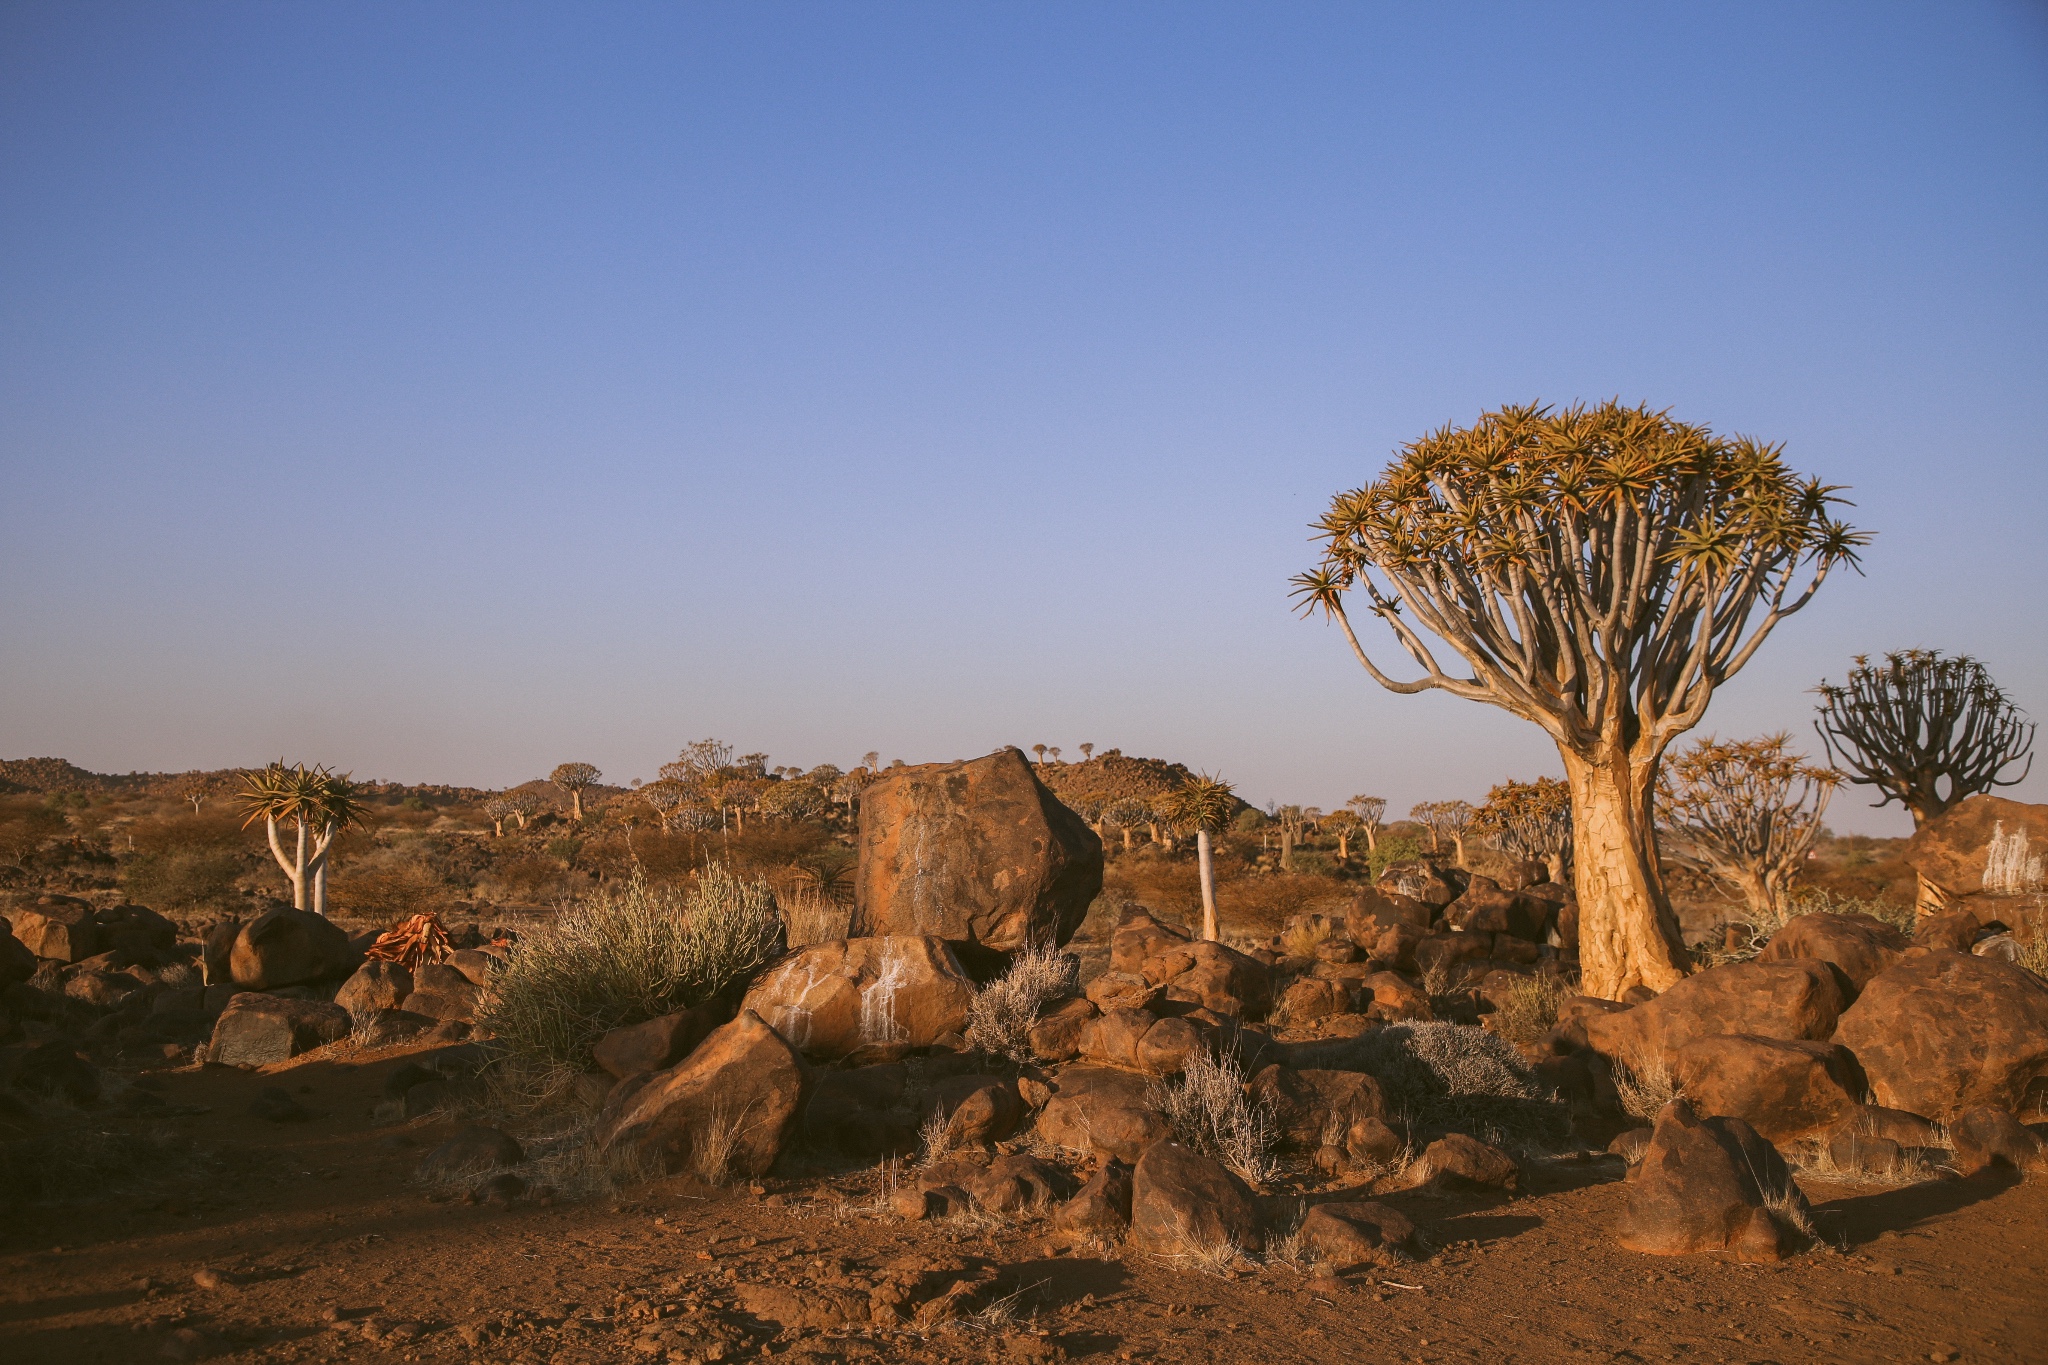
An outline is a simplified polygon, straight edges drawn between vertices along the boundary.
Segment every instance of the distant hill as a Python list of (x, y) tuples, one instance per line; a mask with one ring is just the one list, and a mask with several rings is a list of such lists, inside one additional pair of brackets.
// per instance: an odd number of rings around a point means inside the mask
[[(1150, 758), (1131, 757), (1114, 748), (1077, 763), (1041, 762), (1034, 769), (1041, 781), (1065, 803), (1079, 810), (1083, 804), (1105, 804), (1126, 798), (1150, 801), (1182, 786), (1195, 775), (1183, 764)], [(1241, 800), (1239, 808), (1249, 808)]]
[[(148, 796), (181, 795), (196, 786), (214, 795), (233, 791), (244, 769), (234, 768), (166, 773), (101, 774), (85, 770), (64, 759), (46, 757), (0, 760), (0, 794), (42, 794), (79, 792), (95, 795)], [(443, 784), (403, 784), (366, 780), (362, 785), (371, 794), (420, 797), (437, 802), (464, 802), (481, 800), (492, 793), (476, 788)], [(524, 785), (554, 791), (543, 779)]]

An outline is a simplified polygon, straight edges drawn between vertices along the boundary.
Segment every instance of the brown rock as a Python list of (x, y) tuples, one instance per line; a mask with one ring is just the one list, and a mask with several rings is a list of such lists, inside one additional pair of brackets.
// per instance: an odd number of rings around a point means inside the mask
[(1411, 973), (1417, 970), (1416, 951), (1428, 934), (1427, 928), (1408, 925), (1395, 925), (1382, 930), (1372, 944), (1371, 953), (1372, 959), (1387, 968)]
[(1989, 850), (1994, 831), (2025, 835), (2034, 850), (2048, 848), (2048, 805), (2020, 802), (1982, 793), (1965, 799), (1917, 830), (1906, 846), (1904, 859), (1921, 877), (1955, 899), (1984, 892)]
[(443, 964), (459, 973), (472, 984), (480, 988), (492, 986), (498, 971), (502, 969), (503, 959), (490, 951), (473, 949), (457, 949), (450, 953)]
[(1112, 932), (1110, 970), (1142, 978), (1148, 961), (1173, 951), (1184, 949), (1193, 941), (1191, 933), (1182, 926), (1166, 923), (1144, 909), (1135, 909), (1125, 916)]
[(1135, 1163), (1146, 1149), (1169, 1132), (1168, 1122), (1150, 1100), (1148, 1079), (1132, 1072), (1091, 1066), (1071, 1066), (1057, 1074), (1054, 1094), (1041, 1111), (1036, 1124), (1037, 1135), (1055, 1146)]
[(1071, 1060), (1080, 1054), (1082, 1038), (1088, 1024), (1102, 1012), (1091, 999), (1071, 998), (1043, 1008), (1031, 1026), (1028, 1036), (1033, 1056), (1039, 1061), (1053, 1063)]
[(864, 790), (860, 800), (855, 922), (866, 935), (936, 936), (1010, 953), (1031, 943), (1064, 944), (1080, 925), (1102, 884), (1102, 842), (1083, 820), (1053, 796), (1018, 749), (1007, 748), (973, 761), (916, 766), (879, 779)]
[(79, 962), (106, 950), (107, 944), (97, 919), (89, 902), (72, 897), (46, 894), (37, 896), (34, 900), (14, 913), (12, 920), (13, 934), (35, 957), (69, 963)]
[(1968, 953), (1985, 931), (1975, 912), (1967, 907), (1946, 912), (1928, 915), (1920, 919), (1915, 929), (1914, 944), (1919, 947)]
[(414, 988), (412, 973), (398, 963), (372, 958), (365, 962), (337, 991), (334, 1002), (354, 1014), (365, 1014), (380, 1010), (397, 1009)]
[(1948, 1130), (1958, 1172), (1966, 1177), (1975, 1175), (2000, 1162), (2022, 1173), (2048, 1171), (2048, 1144), (2006, 1110), (1988, 1106), (1980, 1106), (1963, 1111), (1949, 1121)]
[(1381, 941), (1387, 931), (1407, 928), (1419, 934), (1428, 930), (1435, 916), (1435, 908), (1411, 896), (1379, 887), (1370, 887), (1359, 892), (1347, 914), (1346, 925), (1348, 937), (1362, 946), (1372, 947)]
[(1399, 1212), (1377, 1201), (1322, 1203), (1310, 1209), (1297, 1231), (1302, 1244), (1320, 1260), (1341, 1271), (1363, 1265), (1389, 1265), (1408, 1259), (1413, 1248), (1414, 1224)]
[(1832, 1129), (1857, 1110), (1865, 1082), (1853, 1054), (1836, 1044), (1784, 1040), (1737, 1034), (1696, 1039), (1676, 1051), (1672, 1070), (1697, 1114), (1745, 1119), (1766, 1140), (1778, 1146)]
[(961, 1075), (940, 1080), (927, 1091), (928, 1110), (944, 1119), (949, 1144), (958, 1147), (987, 1147), (1011, 1135), (1021, 1123), (1027, 1111), (1014, 1083), (1004, 1078), (981, 1075)]
[[(0, 918), (0, 984), (27, 981), (34, 975), (37, 968), (37, 958), (31, 949), (16, 938), (8, 922)], [(4, 1036), (4, 1030), (0, 1030), (0, 1036)]]
[[(1146, 962), (1145, 977), (1163, 985), (1166, 999), (1249, 1020), (1264, 1019), (1272, 1000), (1271, 970), (1262, 962), (1219, 943), (1195, 940), (1185, 948), (1186, 966), (1181, 966), (1181, 952)], [(1177, 968), (1170, 976), (1162, 973), (1166, 966)]]
[(1149, 1010), (1165, 998), (1164, 988), (1147, 982), (1142, 976), (1112, 969), (1101, 973), (1085, 987), (1086, 998), (1101, 1012), (1120, 1010)]
[(1484, 875), (1505, 891), (1514, 892), (1546, 881), (1548, 876), (1547, 866), (1542, 861), (1522, 859), (1473, 841), (1468, 844), (1459, 866), (1475, 876)]
[(1053, 1212), (1051, 1220), (1054, 1227), (1064, 1231), (1119, 1233), (1130, 1224), (1132, 1197), (1131, 1167), (1122, 1161), (1110, 1159), (1103, 1164), (1074, 1197)]
[(1465, 888), (1443, 867), (1424, 858), (1390, 864), (1374, 883), (1374, 889), (1384, 895), (1401, 895), (1439, 910), (1456, 900)]
[(1925, 1149), (1946, 1147), (1947, 1139), (1944, 1129), (1926, 1118), (1901, 1110), (1872, 1105), (1860, 1105), (1839, 1122), (1834, 1132), (1835, 1136), (1847, 1135), (1889, 1141), (1904, 1149)]
[(691, 1008), (606, 1032), (593, 1049), (593, 1061), (616, 1079), (642, 1071), (661, 1071), (683, 1060), (691, 1050), (725, 1020), (725, 1011), (710, 1001)]
[(1367, 1013), (1373, 1017), (1388, 1022), (1408, 1020), (1430, 1020), (1432, 1016), (1428, 995), (1416, 984), (1393, 972), (1381, 972), (1366, 977), (1361, 985), (1372, 994)]
[(1671, 1101), (1659, 1115), (1647, 1150), (1631, 1174), (1619, 1240), (1623, 1248), (1662, 1256), (1728, 1250), (1747, 1262), (1780, 1260), (1806, 1239), (1798, 1223), (1811, 1215), (1805, 1200), (1776, 1149), (1744, 1121), (1734, 1118), (1700, 1118), (1684, 1098)]
[(935, 937), (896, 936), (837, 940), (802, 947), (784, 958), (749, 989), (742, 1007), (757, 1014), (801, 1052), (821, 1058), (843, 1058), (866, 1046), (898, 1044), (910, 1047), (932, 1047), (948, 1034), (962, 1034), (976, 989), (945, 942)]
[(1113, 1010), (1101, 1014), (1085, 1023), (1079, 1031), (1079, 1056), (1091, 1064), (1135, 1069), (1139, 1066), (1138, 1047), (1143, 1038), (1159, 1020), (1152, 1013), (1141, 1010)]
[(1290, 1025), (1306, 1024), (1331, 1015), (1352, 1012), (1353, 992), (1337, 981), (1306, 977), (1292, 983), (1282, 992), (1274, 1011), (1276, 1019)]
[(1474, 874), (1463, 894), (1444, 909), (1443, 918), (1446, 928), (1473, 934), (1506, 934), (1531, 943), (1543, 941), (1555, 908), (1550, 902), (1509, 892), (1489, 876)]
[(1311, 1153), (1326, 1145), (1343, 1145), (1354, 1126), (1362, 1120), (1386, 1121), (1390, 1116), (1382, 1087), (1374, 1077), (1358, 1072), (1293, 1068), (1275, 1064), (1262, 1068), (1250, 1086), (1253, 1097), (1270, 1107), (1282, 1147)]
[(1168, 1256), (1212, 1254), (1226, 1247), (1257, 1251), (1261, 1244), (1253, 1195), (1241, 1180), (1215, 1161), (1171, 1140), (1155, 1142), (1136, 1163), (1132, 1183), (1131, 1243), (1141, 1251)]
[(214, 1025), (207, 1057), (216, 1064), (261, 1066), (285, 1061), (302, 1053), (349, 1036), (354, 1024), (347, 1010), (328, 1002), (291, 999), (262, 993), (246, 992), (234, 995)]
[(266, 912), (240, 928), (230, 953), (228, 967), (234, 984), (248, 991), (267, 991), (283, 986), (305, 983), (352, 969), (359, 956), (353, 951), (346, 933), (323, 916), (286, 907)]
[(676, 1171), (689, 1159), (699, 1140), (721, 1129), (731, 1129), (729, 1167), (736, 1175), (764, 1175), (780, 1153), (802, 1105), (805, 1072), (801, 1057), (750, 1008), (708, 1036), (685, 1060), (630, 1091), (622, 1084), (607, 1103), (593, 1136), (601, 1152), (632, 1150)]
[(1835, 1040), (1856, 1053), (1879, 1104), (1942, 1120), (1981, 1105), (2016, 1111), (2048, 1076), (2048, 984), (2024, 969), (1997, 959), (1940, 951), (1907, 958), (1872, 979), (1836, 1029)]
[(1846, 1001), (1837, 973), (1830, 964), (1803, 959), (1780, 962), (1745, 962), (1713, 968), (1682, 979), (1664, 993), (1624, 1011), (1581, 1017), (1589, 1044), (1601, 1054), (1630, 1066), (1656, 1060), (1671, 1066), (1679, 1049), (1696, 1038), (1735, 1033), (1782, 1039), (1821, 1041), (1830, 1038)]
[(1518, 1188), (1520, 1169), (1514, 1158), (1497, 1148), (1464, 1134), (1452, 1133), (1431, 1142), (1409, 1170), (1410, 1186), (1449, 1190), (1512, 1192)]
[(1856, 992), (1860, 992), (1870, 979), (1896, 963), (1910, 943), (1902, 932), (1869, 915), (1812, 912), (1791, 918), (1769, 941), (1756, 959), (1765, 962), (1807, 958), (1830, 962), (1837, 966)]
[(1149, 1074), (1159, 1076), (1176, 1075), (1183, 1071), (1192, 1058), (1211, 1053), (1211, 1036), (1191, 1017), (1170, 1017), (1158, 1020), (1140, 1039), (1136, 1052), (1137, 1068)]

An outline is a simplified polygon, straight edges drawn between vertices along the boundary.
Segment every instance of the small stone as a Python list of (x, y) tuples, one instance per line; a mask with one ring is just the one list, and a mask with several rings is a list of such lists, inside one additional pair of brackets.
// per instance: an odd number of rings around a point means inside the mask
[(213, 1268), (202, 1268), (194, 1273), (193, 1281), (199, 1288), (211, 1291), (223, 1288), (229, 1281), (223, 1273)]

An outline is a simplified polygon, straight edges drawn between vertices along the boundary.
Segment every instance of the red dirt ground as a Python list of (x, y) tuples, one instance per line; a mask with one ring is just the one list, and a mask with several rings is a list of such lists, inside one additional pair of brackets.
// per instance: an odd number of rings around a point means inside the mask
[[(1279, 1264), (1225, 1276), (1166, 1266), (1132, 1252), (1053, 1244), (1040, 1221), (915, 1224), (859, 1207), (875, 1192), (873, 1172), (717, 1191), (669, 1180), (634, 1189), (624, 1201), (495, 1206), (431, 1201), (409, 1175), (420, 1154), (454, 1125), (374, 1121), (384, 1077), (407, 1053), (394, 1049), (349, 1062), (309, 1061), (263, 1075), (205, 1067), (155, 1073), (164, 1100), (210, 1112), (160, 1121), (224, 1157), (226, 1169), (173, 1195), (111, 1196), (16, 1216), (0, 1229), (0, 1360), (12, 1364), (165, 1360), (582, 1362), (777, 1359), (791, 1362), (1049, 1360), (1233, 1362), (1868, 1361), (2048, 1361), (2048, 1182), (1990, 1178), (1887, 1189), (1808, 1185), (1830, 1247), (1772, 1268), (1742, 1267), (1720, 1257), (1651, 1258), (1618, 1250), (1609, 1233), (1624, 1200), (1618, 1163), (1560, 1164), (1537, 1170), (1525, 1195), (1507, 1202), (1394, 1196), (1441, 1250), (1423, 1262), (1310, 1289), (1306, 1270)], [(839, 1335), (780, 1331), (732, 1309), (734, 1284), (832, 1282), (902, 1257), (992, 1262), (1016, 1300), (1013, 1321)], [(246, 1116), (257, 1089), (282, 1082), (316, 1115), (308, 1123), (273, 1125)], [(419, 1324), (372, 1340), (361, 1322)], [(228, 1284), (201, 1289), (195, 1271), (225, 1271)]]

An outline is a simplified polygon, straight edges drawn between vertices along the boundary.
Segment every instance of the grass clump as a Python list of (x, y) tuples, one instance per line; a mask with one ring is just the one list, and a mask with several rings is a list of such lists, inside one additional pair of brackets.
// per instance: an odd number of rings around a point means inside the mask
[(1636, 1056), (1612, 1066), (1612, 1077), (1622, 1107), (1629, 1115), (1646, 1124), (1652, 1124), (1665, 1106), (1680, 1094), (1680, 1086), (1670, 1065), (1661, 1056)]
[(1357, 1064), (1380, 1081), (1391, 1103), (1420, 1127), (1466, 1132), (1513, 1151), (1551, 1151), (1565, 1146), (1571, 1138), (1568, 1111), (1534, 1075), (1510, 1041), (1484, 1029), (1444, 1022), (1398, 1023), (1356, 1040)]
[(721, 865), (706, 866), (687, 893), (637, 880), (601, 892), (564, 912), (554, 923), (522, 938), (494, 985), (494, 998), (482, 1023), (515, 1058), (539, 1067), (583, 1068), (596, 1041), (607, 1031), (689, 1008), (751, 978), (784, 950), (783, 924), (767, 882), (743, 880)]
[(1278, 1124), (1267, 1102), (1249, 1095), (1246, 1076), (1233, 1055), (1218, 1059), (1199, 1051), (1189, 1058), (1180, 1076), (1153, 1084), (1151, 1101), (1165, 1114), (1177, 1137), (1191, 1149), (1210, 1156), (1247, 1182), (1261, 1184), (1279, 1173), (1275, 1153), (1279, 1139)]
[(1496, 997), (1490, 1031), (1512, 1043), (1533, 1045), (1545, 1042), (1556, 1025), (1560, 1006), (1571, 994), (1569, 987), (1558, 977), (1534, 976), (1521, 979)]
[(1006, 972), (978, 993), (969, 1009), (966, 1037), (973, 1046), (1019, 1063), (1031, 1060), (1029, 1029), (1046, 1002), (1079, 994), (1079, 961), (1048, 946), (1031, 946), (1016, 954)]

